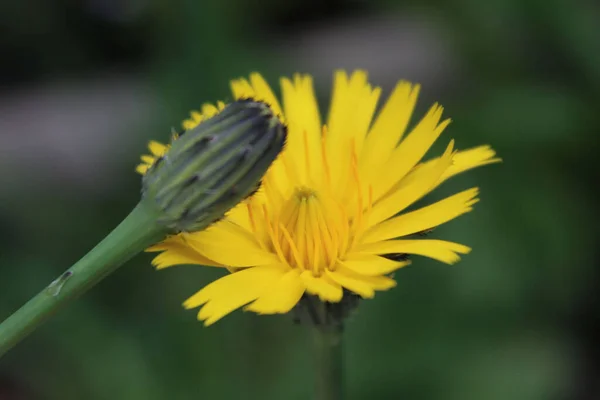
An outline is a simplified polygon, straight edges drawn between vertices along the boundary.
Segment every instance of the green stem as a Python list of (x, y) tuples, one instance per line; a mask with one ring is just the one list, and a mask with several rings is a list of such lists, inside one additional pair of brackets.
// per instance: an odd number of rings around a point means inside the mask
[(343, 399), (343, 368), (342, 327), (338, 325), (320, 325), (315, 327), (314, 332), (314, 339), (316, 354), (316, 363), (315, 368), (316, 374), (315, 391), (315, 400), (339, 400)]
[(87, 254), (8, 318), (0, 324), (0, 357), (22, 340), (62, 306), (82, 294), (115, 270), (124, 263), (147, 247), (162, 239), (165, 234), (156, 222), (156, 217), (148, 206), (141, 201), (122, 222), (103, 240)]

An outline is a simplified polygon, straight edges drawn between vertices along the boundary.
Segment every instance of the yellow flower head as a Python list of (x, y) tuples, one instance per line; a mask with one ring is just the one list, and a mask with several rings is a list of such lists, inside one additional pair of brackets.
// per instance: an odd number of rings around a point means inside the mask
[[(372, 298), (375, 292), (392, 288), (396, 283), (388, 274), (410, 263), (390, 254), (421, 255), (451, 264), (470, 251), (468, 247), (456, 243), (422, 238), (413, 234), (429, 230), (470, 211), (477, 200), (478, 188), (471, 188), (430, 205), (407, 213), (401, 212), (451, 177), (469, 169), (500, 161), (488, 145), (457, 152), (451, 140), (441, 157), (422, 162), (423, 157), (450, 121), (441, 119), (443, 107), (435, 104), (409, 132), (405, 134), (418, 96), (419, 86), (400, 81), (375, 117), (381, 88), (370, 86), (365, 71), (355, 71), (350, 76), (339, 70), (335, 75), (329, 115), (325, 125), (321, 120), (311, 77), (303, 74), (281, 79), (282, 103), (278, 100), (262, 76), (254, 72), (249, 79), (234, 80), (231, 85), (235, 99), (252, 98), (266, 102), (288, 127), (288, 144), (268, 171), (257, 194), (239, 204), (221, 220), (203, 231), (175, 235), (148, 250), (162, 252), (152, 262), (159, 269), (180, 264), (196, 264), (228, 268), (231, 272), (200, 290), (184, 303), (185, 308), (201, 307), (197, 317), (208, 326), (239, 307), (261, 314), (285, 313), (291, 310), (305, 294), (317, 296), (322, 302), (339, 303), (344, 295), (344, 289), (365, 298)], [(206, 106), (183, 124), (189, 130), (218, 111), (220, 107)], [(152, 141), (150, 149), (155, 157), (166, 151), (164, 146)], [(154, 158), (146, 155), (138, 171), (143, 173)]]

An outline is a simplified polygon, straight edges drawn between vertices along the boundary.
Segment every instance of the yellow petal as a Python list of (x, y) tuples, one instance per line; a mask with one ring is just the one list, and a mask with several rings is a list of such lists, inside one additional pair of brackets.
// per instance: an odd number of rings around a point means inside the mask
[[(500, 158), (495, 157), (496, 153), (490, 146), (485, 145), (465, 150), (459, 151), (454, 155), (452, 164), (444, 173), (435, 186), (436, 187), (448, 179), (458, 174), (480, 166), (501, 162)], [(427, 174), (440, 158), (434, 158), (415, 167), (406, 177), (396, 184), (390, 192), (397, 190), (401, 187), (405, 186), (413, 181), (418, 179)]]
[(246, 201), (243, 201), (230, 210), (227, 214), (226, 218), (230, 221), (238, 225), (248, 231), (251, 231), (252, 229), (248, 213), (248, 209)]
[(194, 129), (199, 123), (191, 119), (187, 119), (183, 121), (182, 124), (183, 129), (187, 131), (188, 130)]
[(231, 81), (231, 88), (235, 99), (237, 100), (247, 98), (255, 98), (256, 96), (254, 90), (247, 80), (243, 78)]
[(443, 173), (452, 163), (454, 141), (451, 141), (448, 146), (444, 154), (437, 162), (434, 167), (429, 170), (427, 175), (414, 180), (409, 184), (400, 188), (400, 189), (379, 201), (374, 205), (372, 211), (368, 216), (368, 227), (372, 226), (398, 213), (421, 198), (429, 192), (439, 180)]
[(475, 198), (478, 193), (478, 188), (471, 188), (430, 205), (408, 213), (390, 219), (372, 227), (361, 239), (361, 243), (369, 243), (391, 239), (416, 233), (438, 226), (472, 210), (472, 206), (479, 200)]
[[(290, 146), (286, 144), (286, 147), (277, 159), (272, 163), (263, 180), (264, 184), (269, 186), (269, 191), (275, 193), (279, 196), (287, 196), (292, 187), (296, 183), (291, 181), (287, 174), (286, 167), (283, 161), (284, 156), (287, 156), (289, 152)], [(270, 202), (275, 199), (269, 198)]]
[(219, 110), (218, 111), (217, 107), (212, 104), (208, 103), (204, 103), (201, 110), (202, 112), (203, 120), (210, 118), (217, 114)]
[(396, 286), (397, 284), (395, 280), (386, 276), (379, 275), (375, 276), (364, 275), (357, 272), (348, 268), (342, 264), (338, 264), (335, 271), (353, 279), (359, 280), (363, 283), (370, 286), (374, 290), (382, 291), (387, 290)]
[(446, 241), (429, 239), (424, 239), (420, 240), (393, 240), (361, 245), (356, 251), (369, 254), (388, 254), (401, 253), (421, 255), (449, 264), (454, 264), (460, 260), (458, 253), (463, 254), (469, 253), (471, 249), (469, 247), (456, 243)]
[(503, 159), (495, 157), (496, 153), (490, 146), (485, 145), (457, 152), (453, 159), (453, 164), (443, 175), (439, 183), (441, 183), (449, 178), (458, 174), (474, 168), (490, 164), (501, 162)]
[(384, 291), (392, 288), (397, 286), (397, 282), (393, 279), (389, 277), (385, 276), (367, 276), (361, 279), (363, 279), (372, 286), (375, 290), (380, 291)]
[(141, 158), (142, 162), (147, 163), (145, 164), (150, 164), (150, 165), (154, 163), (156, 159), (156, 157), (147, 155), (142, 155)]
[(385, 166), (381, 171), (381, 175), (373, 183), (373, 197), (375, 201), (384, 195), (418, 163), (433, 144), (451, 120), (446, 120), (439, 125), (438, 124), (444, 108), (435, 103), (417, 125), (392, 153), (392, 154)]
[(335, 271), (326, 270), (327, 275), (333, 280), (342, 286), (364, 298), (374, 298), (374, 289), (367, 279), (370, 277), (363, 276), (343, 267), (338, 266)]
[(393, 90), (389, 98), (377, 117), (365, 140), (364, 146), (360, 158), (360, 169), (363, 176), (370, 178), (380, 173), (382, 166), (386, 163), (402, 137), (409, 122), (415, 106), (420, 88), (419, 84), (413, 86), (408, 82), (404, 81), (400, 81)]
[(247, 310), (262, 314), (287, 313), (296, 305), (304, 293), (305, 287), (300, 277), (300, 273), (298, 269), (292, 269), (278, 280), (271, 283), (268, 287), (264, 289), (260, 296), (252, 303), (246, 307)]
[(225, 276), (211, 283), (192, 296), (183, 303), (184, 307), (188, 309), (197, 307), (205, 304), (199, 312), (198, 317), (199, 320), (205, 320), (205, 325), (210, 325), (234, 310), (254, 300), (270, 285), (281, 278), (286, 273), (282, 266), (260, 266), (244, 269)]
[(148, 147), (154, 156), (158, 157), (162, 157), (165, 153), (167, 149), (167, 146), (156, 141), (150, 141)]
[(136, 172), (142, 175), (143, 175), (146, 173), (150, 166), (146, 164), (139, 164), (136, 168)]
[(236, 267), (241, 267), (273, 264), (279, 262), (276, 255), (262, 248), (255, 237), (248, 231), (241, 227), (225, 219), (218, 222), (203, 231), (186, 234), (185, 238), (192, 247), (209, 258), (224, 265)]
[(223, 266), (207, 258), (190, 247), (182, 243), (175, 243), (171, 244), (157, 256), (152, 260), (152, 264), (158, 269), (162, 269), (171, 266), (185, 264), (195, 264), (207, 266), (214, 266), (221, 267)]
[(365, 254), (355, 253), (347, 256), (344, 260), (340, 262), (343, 266), (359, 274), (369, 276), (376, 276), (388, 274), (396, 270), (405, 266), (410, 265), (410, 260), (400, 262), (391, 260), (372, 254)]
[(317, 101), (314, 92), (312, 79), (310, 76), (296, 74), (293, 82), (287, 78), (282, 78), (281, 83), (284, 108), (288, 129), (287, 146), (292, 149), (290, 155), (297, 170), (300, 183), (307, 184), (314, 182), (320, 185), (323, 175), (321, 141), (321, 124)]
[(182, 234), (178, 234), (169, 236), (163, 240), (145, 249), (145, 252), (158, 252), (170, 249), (173, 245), (177, 245), (181, 243), (186, 243), (183, 239)]
[(190, 114), (192, 118), (192, 120), (199, 124), (201, 122), (204, 120), (204, 116), (201, 112), (195, 111), (191, 111)]
[(349, 79), (344, 71), (337, 71), (334, 78), (334, 85), (328, 121), (328, 130), (326, 138), (326, 146), (332, 191), (338, 195), (345, 190), (349, 178), (350, 164), (353, 148), (358, 157), (361, 152), (363, 143), (374, 113), (380, 93), (380, 88), (372, 88), (367, 81), (367, 75), (365, 71), (358, 70), (353, 73)]
[(318, 277), (313, 276), (312, 272), (308, 271), (303, 271), (301, 277), (308, 293), (319, 296), (320, 300), (335, 303), (339, 302), (343, 296), (343, 291), (341, 286), (337, 283), (333, 281), (325, 275)]
[(283, 117), (282, 111), (278, 101), (272, 90), (268, 84), (260, 74), (255, 72), (250, 75), (250, 82), (254, 91), (257, 100), (263, 101), (268, 104), (275, 114), (281, 117)]
[[(286, 270), (282, 267), (271, 265), (269, 266), (262, 266), (246, 268), (234, 273), (226, 275), (210, 283), (185, 301), (182, 305), (188, 309), (194, 308), (200, 306), (209, 301), (212, 301), (216, 299), (229, 297), (232, 293), (241, 292), (253, 288), (261, 287), (264, 288), (284, 275)], [(260, 292), (258, 290), (257, 297)]]
[(146, 249), (145, 252), (163, 252), (154, 258), (152, 262), (153, 265), (160, 269), (174, 265), (183, 264), (197, 264), (207, 266), (214, 266), (221, 267), (222, 265), (214, 261), (207, 258), (203, 255), (196, 251), (186, 243), (183, 233), (171, 236), (160, 242)]

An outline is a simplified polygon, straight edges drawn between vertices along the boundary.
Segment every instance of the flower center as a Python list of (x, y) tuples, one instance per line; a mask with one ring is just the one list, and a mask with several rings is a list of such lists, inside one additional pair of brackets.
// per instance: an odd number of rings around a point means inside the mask
[(274, 249), (290, 266), (312, 271), (315, 276), (320, 276), (326, 268), (333, 269), (337, 260), (347, 246), (348, 236), (347, 221), (343, 214), (343, 210), (332, 201), (325, 196), (308, 187), (298, 187), (282, 207), (281, 213), (274, 223), (280, 226), (274, 226), (272, 241)]
[[(365, 229), (365, 223), (372, 204), (372, 191), (370, 186), (365, 187), (361, 185), (355, 147), (351, 141), (346, 191), (344, 196), (335, 196), (330, 189), (330, 174), (324, 142), (326, 131), (324, 126), (321, 151), (323, 170), (326, 179), (324, 183), (315, 185), (298, 185), (285, 195), (275, 189), (277, 185), (273, 183), (271, 175), (267, 174), (264, 181), (265, 193), (272, 202), (270, 208), (263, 204), (262, 211), (248, 203), (248, 210), (253, 232), (264, 248), (277, 254), (281, 262), (285, 263), (291, 267), (312, 272), (313, 276), (320, 277), (326, 269), (334, 270), (339, 260), (343, 259)], [(285, 154), (281, 155), (287, 178), (291, 181), (295, 180)], [(307, 161), (307, 170), (311, 169)], [(260, 214), (263, 218), (256, 218)]]

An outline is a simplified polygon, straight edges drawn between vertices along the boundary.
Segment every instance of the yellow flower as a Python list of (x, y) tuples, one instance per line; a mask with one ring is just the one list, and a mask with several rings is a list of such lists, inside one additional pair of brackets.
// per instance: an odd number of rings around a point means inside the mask
[[(288, 145), (266, 173), (259, 192), (232, 209), (225, 218), (203, 231), (177, 234), (148, 250), (162, 252), (152, 262), (159, 269), (180, 264), (196, 264), (228, 268), (231, 272), (200, 290), (183, 304), (187, 308), (201, 307), (197, 317), (208, 326), (239, 307), (261, 314), (285, 313), (291, 310), (305, 294), (317, 296), (323, 302), (340, 303), (345, 289), (366, 298), (372, 298), (375, 292), (392, 288), (396, 283), (389, 275), (410, 262), (387, 256), (391, 254), (421, 255), (451, 264), (470, 251), (467, 246), (442, 240), (425, 239), (414, 234), (429, 230), (470, 211), (477, 200), (478, 188), (469, 189), (417, 210), (401, 213), (453, 175), (476, 167), (500, 161), (488, 145), (457, 152), (451, 140), (442, 156), (424, 162), (420, 161), (450, 121), (441, 119), (443, 108), (436, 103), (406, 135), (420, 87), (400, 80), (375, 118), (375, 112), (380, 95), (380, 88), (370, 86), (365, 71), (355, 71), (349, 77), (344, 71), (336, 71), (330, 110), (326, 125), (322, 122), (310, 75), (300, 75), (281, 79), (282, 99), (281, 104), (265, 81), (258, 73), (251, 74), (249, 79), (234, 80), (231, 85), (235, 99), (252, 98), (266, 102), (288, 127)], [(202, 111), (183, 124), (188, 130), (219, 110), (205, 105)], [(149, 145), (154, 156), (160, 156), (166, 148), (154, 142)], [(152, 163), (153, 156), (142, 159), (148, 164)]]

